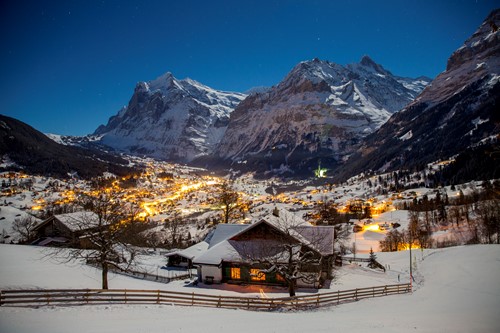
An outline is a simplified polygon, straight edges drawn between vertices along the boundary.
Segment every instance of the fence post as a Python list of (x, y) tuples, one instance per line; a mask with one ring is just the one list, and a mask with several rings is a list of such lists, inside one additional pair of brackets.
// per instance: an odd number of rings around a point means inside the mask
[(387, 295), (387, 285), (384, 286), (384, 291), (383, 291), (386, 297)]
[(319, 304), (320, 296), (318, 293), (317, 298), (317, 307), (319, 307)]
[(247, 296), (247, 308), (249, 311), (250, 307), (250, 300)]
[(221, 307), (221, 297), (219, 294), (218, 304), (217, 302), (217, 307)]
[(373, 287), (372, 290), (372, 297), (375, 297), (375, 287)]
[(357, 302), (358, 300), (358, 288), (356, 288), (355, 292), (355, 296), (354, 297)]
[(4, 305), (3, 304), (3, 294), (1, 289), (0, 291), (0, 306)]
[(50, 305), (50, 294), (46, 294), (47, 301), (47, 305)]

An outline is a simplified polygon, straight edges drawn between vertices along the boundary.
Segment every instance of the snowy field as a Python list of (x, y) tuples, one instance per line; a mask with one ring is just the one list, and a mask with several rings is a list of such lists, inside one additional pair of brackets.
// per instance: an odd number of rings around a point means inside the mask
[[(248, 311), (191, 307), (143, 305), (113, 305), (91, 306), (23, 308), (0, 307), (0, 332), (48, 332), (52, 333), (63, 332), (241, 332), (443, 332), (500, 332), (500, 245), (478, 245), (434, 250), (414, 251), (416, 284), (414, 293), (410, 295), (399, 295), (367, 300), (304, 312), (252, 312)], [(26, 246), (0, 245), (0, 287), (4, 289), (23, 288), (99, 288), (99, 271), (79, 264), (67, 265), (58, 264), (44, 257), (40, 248)], [(337, 274), (338, 278), (328, 291), (397, 282), (398, 275), (402, 282), (408, 281), (409, 252), (377, 253), (379, 262), (391, 268), (387, 273), (375, 272), (356, 265), (344, 266)], [(213, 294), (232, 294), (236, 291), (215, 286), (211, 289), (201, 287), (195, 288), (182, 281), (169, 284), (154, 283), (121, 276), (111, 275), (110, 288), (137, 288), (209, 292)], [(281, 296), (281, 290), (265, 290), (269, 297)], [(241, 291), (250, 296), (254, 290), (249, 287)]]

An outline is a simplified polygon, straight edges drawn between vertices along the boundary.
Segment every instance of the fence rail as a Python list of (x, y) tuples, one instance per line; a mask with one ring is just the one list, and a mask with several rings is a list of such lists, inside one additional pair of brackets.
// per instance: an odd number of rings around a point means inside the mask
[(76, 305), (121, 304), (159, 304), (193, 306), (256, 310), (262, 310), (305, 309), (356, 301), (361, 299), (408, 293), (412, 291), (410, 284), (389, 285), (332, 292), (301, 296), (276, 298), (257, 298), (230, 296), (218, 296), (193, 293), (166, 291), (162, 290), (98, 289), (47, 289), (25, 290), (0, 290), (0, 306), (34, 306), (57, 305), (63, 306)]

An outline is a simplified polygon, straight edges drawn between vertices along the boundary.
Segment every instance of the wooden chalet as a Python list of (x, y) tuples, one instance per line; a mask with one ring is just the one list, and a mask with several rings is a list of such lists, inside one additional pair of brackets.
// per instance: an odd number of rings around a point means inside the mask
[(32, 243), (34, 245), (49, 246), (73, 246), (87, 248), (91, 246), (83, 235), (90, 230), (96, 227), (98, 223), (98, 218), (96, 213), (85, 211), (71, 213), (54, 215), (45, 220), (33, 229), (37, 236), (37, 240)]
[[(300, 264), (299, 271), (304, 275), (308, 274), (312, 278), (307, 281), (297, 280), (297, 287), (307, 287), (320, 288), (325, 280), (331, 277), (331, 271), (333, 267), (334, 243), (334, 230), (332, 226), (319, 226), (303, 225), (295, 227), (292, 231), (284, 231), (278, 226), (267, 220), (263, 219), (253, 224), (240, 226), (225, 234), (225, 239), (216, 238), (214, 244), (209, 240), (209, 246), (206, 252), (193, 260), (193, 264), (198, 267), (198, 280), (206, 284), (215, 283), (241, 283), (275, 285), (287, 285), (285, 279), (278, 273), (270, 268), (270, 261), (265, 259), (271, 257), (275, 260), (287, 261), (289, 257), (286, 248), (290, 245), (301, 248), (301, 251), (307, 251), (317, 259), (315, 264), (304, 262)], [(218, 225), (216, 229), (223, 227), (230, 225)], [(216, 230), (214, 236), (218, 235)]]

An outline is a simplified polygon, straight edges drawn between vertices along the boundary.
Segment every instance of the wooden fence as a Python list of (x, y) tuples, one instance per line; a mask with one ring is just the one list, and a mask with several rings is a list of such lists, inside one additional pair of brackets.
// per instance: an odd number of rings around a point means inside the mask
[(0, 290), (0, 306), (37, 306), (58, 305), (62, 306), (75, 305), (120, 304), (157, 304), (212, 307), (253, 310), (296, 310), (314, 308), (356, 301), (361, 299), (407, 293), (411, 292), (411, 284), (398, 284), (314, 294), (302, 296), (275, 298), (266, 298), (204, 295), (203, 294), (157, 290), (143, 290), (111, 289), (107, 290), (95, 289), (48, 289), (26, 290)]

